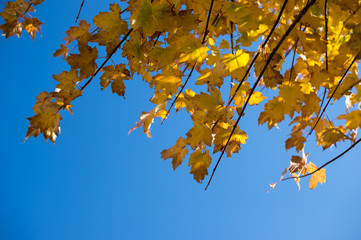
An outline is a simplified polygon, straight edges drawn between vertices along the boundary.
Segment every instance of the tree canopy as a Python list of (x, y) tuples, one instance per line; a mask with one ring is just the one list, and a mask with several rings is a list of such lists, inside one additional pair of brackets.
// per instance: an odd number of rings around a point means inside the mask
[[(41, 91), (33, 108), (35, 115), (28, 118), (29, 126), (25, 138), (41, 136), (54, 143), (60, 132), (61, 111), (65, 110), (71, 112), (75, 100), (83, 94), (89, 84), (99, 77), (101, 90), (109, 87), (115, 93), (122, 97), (126, 96), (126, 82), (139, 75), (155, 93), (149, 101), (154, 104), (154, 108), (141, 113), (139, 120), (129, 132), (139, 127), (151, 138), (151, 124), (159, 117), (163, 123), (172, 112), (186, 111), (192, 119), (193, 127), (176, 141), (175, 145), (161, 152), (161, 159), (171, 159), (174, 171), (189, 154), (188, 164), (195, 180), (201, 183), (207, 175), (213, 158), (216, 162), (206, 188), (210, 183), (219, 163), (223, 157), (232, 157), (234, 153), (239, 153), (249, 136), (239, 123), (242, 118), (247, 118), (247, 111), (262, 102), (264, 109), (259, 113), (258, 124), (266, 124), (270, 130), (286, 120), (292, 127), (289, 137), (285, 142), (285, 150), (293, 149), (299, 154), (291, 156), (290, 165), (283, 171), (280, 181), (294, 179), (299, 186), (300, 178), (312, 175), (308, 186), (312, 189), (326, 181), (325, 166), (341, 157), (361, 141), (356, 135), (361, 123), (361, 82), (358, 71), (358, 64), (361, 58), (361, 0), (283, 0), (259, 1), (185, 0), (137, 0), (124, 3), (111, 3), (107, 12), (100, 12), (91, 20), (77, 20), (86, 1), (82, 1), (76, 20), (77, 24), (65, 32), (66, 36), (53, 57), (60, 57), (68, 63), (69, 68), (52, 76), (58, 82), (53, 92)], [(44, 0), (18, 0), (7, 3), (0, 14), (4, 21), (0, 26), (5, 37), (20, 36), (24, 29), (34, 40), (43, 23), (35, 17), (34, 10)], [(341, 142), (348, 142), (349, 146), (344, 152), (318, 167), (308, 159), (306, 144), (311, 134), (315, 136), (317, 145), (326, 150)], [(343, 112), (327, 114), (332, 103), (345, 101)], [(118, 51), (122, 53), (123, 61), (116, 62), (111, 57)], [(277, 184), (273, 182), (271, 189)]]

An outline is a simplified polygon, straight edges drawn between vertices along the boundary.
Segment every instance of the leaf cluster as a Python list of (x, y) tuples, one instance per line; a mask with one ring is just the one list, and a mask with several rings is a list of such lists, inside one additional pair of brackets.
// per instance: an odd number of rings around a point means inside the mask
[[(83, 20), (65, 32), (64, 44), (54, 53), (54, 57), (61, 57), (69, 64), (69, 69), (53, 76), (58, 83), (54, 92), (41, 92), (34, 108), (35, 116), (28, 118), (30, 123), (26, 137), (42, 135), (54, 142), (60, 131), (61, 110), (71, 110), (71, 106), (98, 74), (102, 91), (110, 85), (112, 92), (124, 97), (126, 93), (126, 82), (139, 75), (155, 93), (150, 100), (154, 105), (152, 109), (141, 113), (140, 119), (130, 131), (140, 127), (150, 138), (152, 125), (157, 117), (164, 121), (172, 111), (187, 111), (194, 125), (174, 145), (161, 153), (161, 159), (171, 159), (174, 171), (189, 154), (190, 172), (197, 182), (202, 182), (207, 174), (215, 153), (220, 154), (212, 174), (211, 179), (224, 153), (229, 157), (239, 152), (249, 136), (238, 124), (245, 112), (247, 106), (252, 107), (264, 102), (263, 111), (259, 113), (258, 123), (272, 129), (287, 120), (292, 128), (285, 145), (286, 150), (294, 149), (300, 156), (291, 156), (290, 166), (285, 169), (281, 179), (288, 173), (299, 184), (301, 176), (312, 175), (309, 186), (312, 190), (319, 183), (325, 182), (325, 170), (317, 168), (315, 164), (307, 161), (308, 154), (304, 154), (309, 135), (315, 134), (316, 144), (325, 150), (344, 141), (353, 146), (357, 143), (357, 131), (361, 126), (361, 88), (358, 67), (361, 57), (361, 1), (321, 0), (273, 0), (269, 1), (257, 0), (226, 1), (222, 0), (136, 0), (127, 2), (128, 6), (122, 10), (123, 4), (111, 3), (107, 12), (99, 12), (90, 23)], [(19, 35), (24, 27), (33, 39), (36, 31), (40, 31), (41, 22), (34, 18), (30, 21), (25, 15), (42, 1), (9, 1), (0, 14), (6, 22), (0, 26), (6, 39), (14, 34)], [(328, 116), (327, 109), (332, 103), (346, 98), (345, 111), (334, 116)], [(119, 50), (127, 64), (113, 62), (112, 57)], [(260, 42), (258, 49), (250, 47)], [(285, 62), (292, 62), (287, 69)], [(225, 90), (231, 84), (229, 93)], [(125, 14), (131, 18), (126, 20)]]

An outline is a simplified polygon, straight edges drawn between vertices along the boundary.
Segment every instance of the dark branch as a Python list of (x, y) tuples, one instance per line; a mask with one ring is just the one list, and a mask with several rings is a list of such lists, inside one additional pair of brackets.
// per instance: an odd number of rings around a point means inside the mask
[(293, 177), (293, 176), (285, 178), (280, 181), (285, 181), (291, 179), (297, 178), (301, 178), (309, 176), (319, 171), (325, 167), (326, 166), (335, 161), (339, 158), (341, 157), (349, 151), (354, 147), (360, 142), (361, 142), (361, 138), (354, 143), (347, 149), (337, 156), (324, 164), (320, 167), (318, 168), (314, 171), (301, 176)]
[(290, 71), (289, 84), (291, 83), (291, 79), (293, 71), (294, 66), (294, 62), (296, 53), (297, 43), (294, 45), (294, 50), (293, 55), (291, 67)]
[(85, 1), (86, 0), (82, 0), (82, 2), (77, 15), (75, 22), (76, 23), (79, 17)]
[(113, 50), (110, 54), (102, 64), (96, 71), (91, 78), (87, 81), (83, 87), (81, 87), (81, 91), (82, 90), (87, 87), (87, 86), (93, 79), (97, 74), (109, 60), (114, 54), (117, 50), (130, 34), (133, 30), (133, 28), (130, 28), (128, 32), (123, 38), (120, 42)]
[(211, 0), (210, 10), (209, 10), (206, 24), (204, 36), (202, 42), (202, 44), (204, 44), (206, 37), (208, 33), (208, 28), (210, 17), (212, 11), (214, 0)]
[(311, 135), (313, 131), (317, 125), (326, 109), (334, 95), (337, 90), (343, 81), (348, 72), (356, 60), (357, 59), (357, 55), (356, 55), (351, 63), (345, 72), (335, 89), (332, 93), (323, 109), (316, 122), (310, 131), (308, 135)]
[(361, 78), (360, 80), (356, 82), (349, 87), (340, 94), (343, 95), (348, 91), (350, 90), (355, 86), (361, 82)]
[(314, 4), (316, 0), (311, 0), (302, 10), (295, 19), (294, 21), (289, 27), (278, 43), (273, 50), (269, 56), (266, 62), (266, 63), (252, 88), (250, 94), (249, 94), (245, 103), (237, 120), (225, 145), (222, 150), (221, 154), (214, 168), (211, 176), (209, 180), (205, 189), (206, 191), (212, 179), (220, 161), (221, 160), (224, 153), (240, 120), (244, 113), (248, 103), (257, 86), (263, 75), (263, 74), (271, 61), (273, 57), (281, 45), (291, 32), (296, 25), (306, 13), (310, 7)]
[(328, 26), (327, 9), (327, 0), (325, 0), (324, 11), (325, 27), (325, 32), (326, 48), (325, 55), (326, 67), (326, 71), (328, 71), (328, 53), (327, 49), (328, 41)]

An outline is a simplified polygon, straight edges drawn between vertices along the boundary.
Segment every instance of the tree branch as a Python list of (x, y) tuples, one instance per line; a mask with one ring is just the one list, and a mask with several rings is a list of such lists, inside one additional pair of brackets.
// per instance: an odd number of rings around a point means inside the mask
[(281, 180), (281, 181), (285, 181), (291, 179), (297, 178), (301, 178), (309, 176), (319, 171), (326, 166), (335, 161), (339, 158), (341, 157), (349, 151), (354, 147), (360, 142), (361, 142), (361, 138), (354, 143), (348, 148), (340, 154), (334, 158), (330, 160), (314, 171), (310, 173), (308, 173), (304, 175), (296, 177), (291, 176)]
[(328, 71), (328, 53), (327, 49), (328, 43), (328, 26), (327, 9), (327, 0), (325, 0), (324, 8), (324, 12), (325, 26), (325, 32), (326, 48), (325, 55), (326, 67), (326, 71)]
[(269, 56), (266, 62), (266, 63), (252, 88), (238, 118), (224, 147), (218, 160), (210, 178), (205, 189), (206, 191), (212, 179), (221, 159), (224, 154), (225, 151), (240, 120), (244, 113), (248, 103), (258, 84), (263, 75), (263, 74), (271, 61), (273, 57), (281, 45), (291, 32), (296, 25), (307, 12), (310, 7), (317, 1), (315, 0), (311, 0), (302, 10), (295, 19), (294, 21), (289, 27), (278, 43), (273, 50)]
[(311, 135), (313, 131), (317, 125), (322, 116), (331, 100), (333, 97), (339, 86), (340, 86), (348, 72), (356, 60), (358, 55), (357, 53), (356, 55), (347, 69), (343, 75), (341, 79), (335, 89), (332, 93), (326, 104), (323, 109), (319, 117), (318, 117), (316, 122), (308, 134), (309, 135)]
[(109, 60), (112, 56), (117, 50), (130, 34), (133, 30), (133, 28), (131, 28), (116, 47), (113, 50), (110, 54), (102, 64), (96, 71), (91, 78), (87, 81), (83, 87), (81, 87), (81, 90), (85, 89), (88, 85), (93, 79), (97, 74)]
[(209, 10), (206, 24), (204, 36), (202, 42), (202, 44), (204, 44), (206, 37), (208, 33), (208, 27), (211, 13), (213, 6), (214, 0), (211, 0), (210, 10)]
[(81, 6), (80, 6), (78, 14), (76, 18), (75, 23), (76, 23), (80, 15), (82, 8), (84, 4), (85, 0), (82, 0)]

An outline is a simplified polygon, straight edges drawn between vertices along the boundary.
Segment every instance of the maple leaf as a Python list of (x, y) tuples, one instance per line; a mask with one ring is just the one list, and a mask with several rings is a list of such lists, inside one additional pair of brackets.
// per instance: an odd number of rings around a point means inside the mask
[(128, 134), (130, 134), (135, 129), (143, 126), (143, 130), (145, 134), (146, 133), (148, 137), (151, 137), (150, 130), (151, 125), (156, 117), (160, 117), (165, 118), (166, 112), (165, 114), (165, 110), (166, 102), (164, 102), (159, 104), (149, 112), (142, 112), (140, 116), (140, 120), (136, 123), (136, 125), (129, 130)]
[(122, 34), (125, 34), (128, 30), (128, 24), (124, 21), (121, 19), (120, 15), (121, 9), (119, 5), (115, 3), (111, 4), (109, 4), (110, 12), (101, 12), (93, 18), (93, 21), (96, 26), (105, 31), (108, 35), (107, 37), (112, 40), (119, 38)]
[(61, 45), (60, 49), (56, 50), (56, 52), (52, 55), (55, 57), (63, 56), (66, 57), (68, 56), (69, 50), (65, 45), (61, 44)]
[(353, 129), (357, 129), (355, 128), (361, 127), (361, 110), (355, 110), (349, 113), (345, 114), (339, 116), (338, 119), (342, 119), (346, 120), (346, 125), (345, 123), (346, 128)]
[(64, 109), (65, 108), (69, 107), (71, 102), (78, 97), (81, 96), (81, 91), (80, 89), (76, 89), (77, 83), (81, 80), (78, 75), (78, 71), (74, 69), (73, 69), (69, 71), (70, 72), (64, 71), (57, 75), (53, 75), (53, 79), (54, 79), (59, 82), (55, 90), (51, 95), (57, 98), (57, 102), (60, 106), (60, 103)]
[(213, 69), (209, 69), (207, 68), (200, 71), (200, 75), (197, 80), (196, 83), (196, 85), (208, 84), (208, 91), (210, 85), (216, 86), (220, 88), (223, 84), (223, 79), (225, 76), (225, 65), (222, 63), (221, 63), (218, 61)]
[(79, 23), (79, 27), (71, 27), (65, 32), (68, 36), (63, 39), (65, 42), (66, 40), (66, 45), (68, 45), (73, 41), (77, 39), (78, 39), (80, 43), (84, 44), (88, 43), (91, 38), (91, 34), (89, 33), (90, 25), (85, 20), (81, 20)]
[(207, 151), (203, 153), (200, 149), (198, 149), (190, 155), (189, 162), (189, 166), (191, 166), (191, 169), (190, 174), (193, 174), (195, 180), (200, 183), (203, 181), (205, 176), (208, 175), (208, 167), (210, 166), (212, 158), (209, 156), (209, 152), (207, 149)]
[(161, 158), (165, 160), (171, 158), (172, 158), (172, 160), (173, 170), (174, 170), (180, 165), (181, 165), (184, 158), (188, 153), (188, 151), (186, 148), (186, 142), (184, 138), (181, 137), (180, 136), (175, 145), (168, 149), (162, 151), (161, 154)]
[(163, 90), (170, 94), (172, 94), (176, 93), (178, 88), (182, 85), (181, 81), (181, 77), (183, 74), (182, 72), (175, 68), (168, 68), (167, 70), (163, 71), (163, 73), (155, 75), (152, 79), (149, 84), (151, 88), (152, 87), (155, 86), (155, 91)]
[(286, 84), (281, 86), (280, 87), (279, 96), (283, 102), (292, 108), (295, 108), (298, 102), (299, 101), (303, 101), (304, 99), (304, 95), (301, 90), (301, 87), (298, 85), (290, 85)]
[(60, 121), (62, 118), (59, 112), (59, 106), (53, 102), (54, 97), (53, 99), (52, 95), (47, 92), (41, 92), (37, 97), (37, 101), (33, 108), (36, 115), (27, 119), (29, 120), (29, 125), (28, 130), (25, 137), (25, 142), (29, 137), (33, 136), (36, 138), (39, 134), (43, 134), (44, 138), (47, 141), (49, 138), (54, 144), (56, 139), (60, 132)]
[(289, 165), (288, 169), (292, 174), (295, 173), (300, 173), (304, 170), (306, 170), (307, 162), (307, 158), (308, 154), (303, 157), (293, 155), (290, 161), (290, 167)]
[(41, 33), (40, 31), (40, 27), (43, 23), (36, 18), (35, 17), (31, 18), (25, 17), (25, 19), (22, 24), (24, 24), (23, 25), (32, 39), (33, 41), (35, 38), (36, 31), (37, 32)]
[(268, 122), (268, 128), (271, 129), (275, 126), (275, 124), (279, 123), (284, 120), (284, 115), (286, 114), (290, 114), (290, 107), (282, 101), (284, 100), (277, 97), (274, 97), (274, 98), (266, 103), (264, 107), (265, 111), (261, 112), (261, 113), (258, 119), (258, 124), (260, 125), (265, 123)]
[(176, 45), (179, 52), (180, 50), (180, 55), (178, 60), (180, 63), (185, 62), (194, 63), (192, 62), (202, 63), (206, 59), (209, 48), (203, 45), (198, 39), (194, 37), (184, 36), (185, 37), (181, 37), (178, 39)]
[(201, 143), (203, 143), (209, 146), (211, 146), (212, 142), (212, 133), (210, 128), (199, 122), (194, 122), (194, 127), (187, 132), (187, 137), (186, 141), (190, 146), (193, 149), (201, 145)]
[[(321, 184), (326, 182), (326, 176), (325, 169), (320, 169), (320, 170), (312, 174), (311, 179), (310, 177), (309, 187), (310, 189), (314, 189), (317, 185), (319, 183)], [(310, 161), (307, 168), (307, 172), (311, 173), (317, 170), (318, 169), (315, 164), (314, 164), (311, 162)]]
[(286, 140), (285, 145), (286, 150), (288, 150), (292, 148), (292, 147), (296, 147), (296, 151), (298, 152), (304, 148), (304, 143), (306, 142), (306, 138), (302, 136), (302, 132), (300, 131), (295, 131), (290, 134), (292, 136)]
[[(245, 144), (248, 138), (247, 134), (243, 131), (237, 126), (229, 142), (225, 151), (226, 152), (228, 157), (232, 157), (233, 153), (238, 153), (238, 152), (241, 148), (241, 144)], [(214, 144), (214, 149), (213, 154), (222, 150), (226, 144), (231, 132), (233, 127), (230, 125), (226, 123), (224, 127), (218, 127), (215, 129)]]
[(80, 77), (84, 79), (93, 75), (97, 67), (97, 65), (95, 61), (97, 59), (98, 53), (97, 48), (84, 45), (79, 45), (79, 54), (70, 54), (68, 58), (66, 58), (66, 60), (73, 70), (74, 69), (80, 69)]
[(322, 146), (324, 150), (334, 145), (335, 147), (338, 141), (343, 141), (348, 138), (346, 134), (345, 136), (344, 130), (345, 131), (342, 127), (338, 127), (336, 128), (326, 128), (321, 134), (320, 138), (318, 139), (317, 140), (317, 144)]
[(103, 90), (112, 82), (111, 86), (112, 90), (113, 93), (117, 93), (120, 96), (124, 96), (125, 92), (125, 86), (123, 80), (126, 80), (131, 79), (130, 73), (125, 64), (118, 64), (114, 67), (113, 65), (103, 67), (102, 70), (105, 73), (99, 78), (101, 79), (100, 84)]
[(226, 66), (230, 73), (233, 78), (240, 79), (242, 78), (246, 70), (246, 68), (245, 68), (250, 60), (250, 54), (249, 54), (243, 50), (237, 50), (237, 51), (234, 55), (232, 54), (225, 54), (222, 61)]

